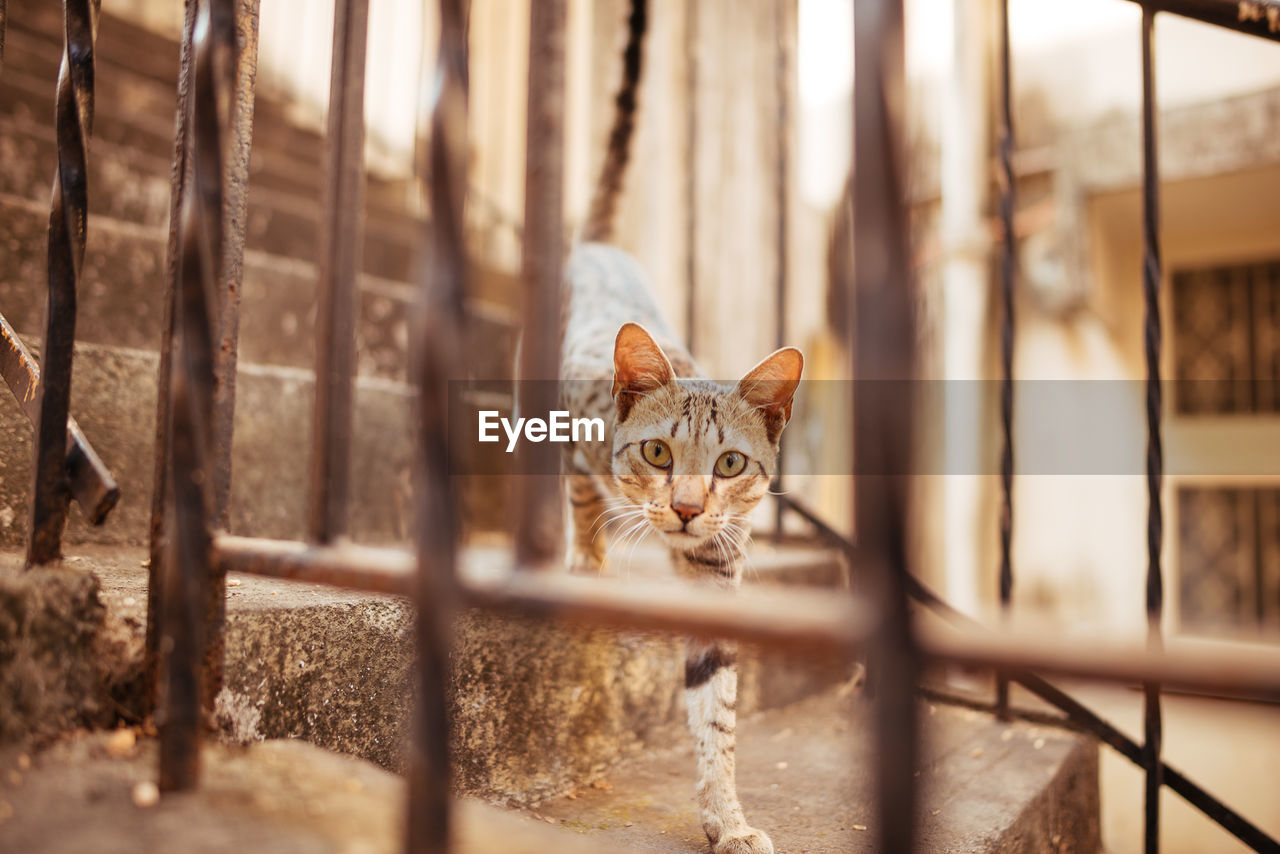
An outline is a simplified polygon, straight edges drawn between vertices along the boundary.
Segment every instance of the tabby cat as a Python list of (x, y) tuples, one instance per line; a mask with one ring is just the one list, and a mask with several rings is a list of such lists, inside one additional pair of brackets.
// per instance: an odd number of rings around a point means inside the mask
[[(739, 588), (750, 513), (768, 491), (776, 464), (780, 434), (787, 422), (804, 361), (795, 348), (780, 349), (751, 369), (737, 384), (724, 385), (705, 379), (660, 313), (637, 261), (608, 244), (634, 124), (646, 14), (646, 0), (632, 0), (624, 62), (624, 79), (616, 99), (617, 114), (590, 214), (567, 266), (562, 368), (564, 403), (574, 417), (600, 417), (606, 423), (605, 442), (571, 444), (566, 458), (572, 528), (568, 560), (575, 571), (600, 572), (606, 550), (602, 517), (620, 515), (634, 525), (655, 530), (670, 549), (675, 569), (680, 576), (729, 589)], [(685, 675), (688, 721), (696, 742), (699, 781), (696, 790), (701, 822), (715, 854), (772, 854), (769, 836), (747, 824), (735, 789), (736, 674), (733, 647), (721, 642), (697, 639), (688, 642)]]

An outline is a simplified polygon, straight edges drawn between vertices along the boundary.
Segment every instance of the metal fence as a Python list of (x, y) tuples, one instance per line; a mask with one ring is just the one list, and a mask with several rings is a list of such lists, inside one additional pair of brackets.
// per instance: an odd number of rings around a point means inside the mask
[[(1161, 607), (1160, 266), (1151, 35), (1156, 12), (1171, 12), (1274, 39), (1280, 22), (1270, 3), (1223, 0), (1169, 0), (1144, 4), (1144, 210), (1149, 500), (1147, 602), (1152, 641), (1144, 647), (1096, 643), (1063, 648), (1035, 637), (986, 629), (950, 609), (911, 573), (906, 538), (912, 413), (853, 403), (854, 453), (884, 459), (883, 474), (855, 478), (855, 543), (792, 497), (780, 502), (845, 551), (864, 582), (862, 597), (836, 598), (783, 590), (763, 603), (713, 590), (678, 593), (637, 582), (620, 591), (586, 579), (535, 572), (555, 556), (556, 476), (521, 477), (513, 562), (506, 576), (479, 582), (459, 572), (458, 509), (449, 472), (448, 383), (459, 375), (469, 266), (463, 232), (467, 138), (467, 29), (465, 0), (439, 0), (440, 35), (425, 160), (431, 216), (422, 228), (421, 300), (410, 347), (419, 431), (415, 467), (415, 551), (362, 548), (345, 542), (352, 403), (355, 278), (359, 265), (363, 77), (368, 0), (337, 0), (324, 202), (308, 542), (231, 537), (225, 531), (240, 277), (256, 50), (257, 0), (187, 0), (178, 99), (157, 432), (147, 639), (161, 729), (160, 784), (165, 792), (198, 786), (201, 720), (221, 684), (226, 572), (246, 572), (409, 596), (416, 608), (416, 684), (406, 848), (414, 852), (447, 852), (450, 823), (449, 727), (445, 702), (452, 614), (465, 606), (558, 619), (752, 640), (783, 650), (824, 649), (851, 656), (867, 650), (879, 677), (875, 714), (881, 850), (908, 853), (915, 843), (916, 680), (925, 661), (993, 667), (1000, 674), (995, 708), (1008, 715), (1007, 680), (1021, 684), (1147, 771), (1147, 850), (1158, 849), (1158, 789), (1167, 785), (1257, 851), (1279, 851), (1276, 841), (1161, 760), (1160, 689), (1174, 687), (1280, 699), (1280, 654), (1259, 649), (1230, 656), (1162, 648), (1158, 635)], [(58, 167), (50, 226), (50, 309), (39, 371), (6, 324), (0, 369), (38, 427), (29, 564), (56, 559), (65, 506), (72, 495), (100, 520), (114, 501), (114, 485), (67, 415), (76, 280), (85, 238), (85, 141), (92, 122), (94, 2), (65, 0), (66, 46), (58, 93)], [(855, 274), (850, 297), (854, 377), (903, 380), (914, 376), (915, 316), (900, 177), (903, 29), (901, 0), (855, 0)], [(560, 275), (565, 0), (537, 0), (531, 20), (524, 274), (527, 297), (523, 376), (557, 376)], [(1001, 267), (1002, 473), (1000, 600), (1007, 605), (1015, 581), (1009, 553), (1012, 534), (1013, 147), (1007, 13), (1002, 35), (1000, 181), (1004, 250)], [(1138, 744), (1044, 678), (1048, 674), (1145, 685), (1147, 714), (1144, 741)], [(930, 628), (911, 620), (912, 600), (947, 616), (950, 628)], [(776, 175), (782, 195), (788, 178), (784, 151)], [(777, 231), (778, 252), (786, 254), (785, 218)], [(781, 44), (778, 65), (785, 72), (788, 46)]]

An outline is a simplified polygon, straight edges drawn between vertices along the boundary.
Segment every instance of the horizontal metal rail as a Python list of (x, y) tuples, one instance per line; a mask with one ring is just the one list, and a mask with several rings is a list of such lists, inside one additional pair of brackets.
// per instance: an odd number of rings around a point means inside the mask
[(1169, 646), (1162, 651), (1140, 642), (1108, 642), (1104, 639), (1081, 640), (1073, 637), (1068, 645), (1060, 637), (1015, 630), (983, 631), (953, 626), (916, 626), (919, 647), (930, 657), (956, 664), (1022, 670), (1059, 676), (1122, 683), (1158, 682), (1164, 687), (1211, 691), (1241, 697), (1280, 701), (1280, 650), (1247, 646), (1227, 653), (1217, 650)]
[[(120, 498), (119, 486), (105, 465), (95, 452), (73, 418), (69, 416), (67, 426), (66, 473), (71, 494), (92, 524), (101, 525)], [(8, 322), (0, 315), (0, 374), (9, 386), (27, 419), (34, 425), (38, 416), (40, 374), (38, 364)]]
[[(503, 570), (488, 576), (466, 571), (460, 581), (463, 602), (474, 607), (583, 623), (734, 638), (784, 649), (817, 648), (850, 655), (864, 646), (877, 624), (866, 603), (822, 593), (788, 589), (732, 594), (667, 582), (631, 580), (624, 584), (570, 575), (517, 573)], [(1220, 651), (1174, 647), (1161, 652), (1131, 641), (1074, 641), (1069, 645), (1022, 631), (988, 629), (970, 620), (965, 625), (946, 628), (916, 626), (921, 652), (934, 661), (1050, 674), (1127, 684), (1155, 680), (1179, 688), (1219, 692), (1230, 695), (1280, 699), (1280, 652), (1249, 647), (1227, 654)], [(409, 551), (344, 544), (327, 546), (297, 542), (218, 535), (213, 542), (213, 559), (220, 570), (349, 588), (374, 593), (411, 596), (416, 564)], [(912, 590), (916, 598), (932, 605), (932, 595), (922, 585)]]
[[(464, 605), (591, 624), (734, 638), (785, 648), (830, 649), (853, 652), (864, 644), (874, 618), (863, 606), (843, 596), (793, 590), (770, 590), (767, 595), (735, 594), (676, 583), (635, 580), (616, 585), (603, 579), (545, 573), (522, 573), (505, 568), (486, 578), (463, 570), (459, 583)], [(328, 546), (221, 535), (214, 538), (213, 559), (222, 570), (345, 587), (369, 592), (410, 596), (416, 568), (413, 556), (405, 551), (345, 544)]]
[(1246, 34), (1280, 42), (1280, 4), (1273, 0), (1128, 0), (1153, 12), (1167, 12), (1183, 17)]

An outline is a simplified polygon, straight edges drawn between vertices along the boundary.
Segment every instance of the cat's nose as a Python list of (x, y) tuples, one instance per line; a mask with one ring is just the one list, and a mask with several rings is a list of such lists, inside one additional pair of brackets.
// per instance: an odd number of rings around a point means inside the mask
[(672, 504), (673, 511), (678, 515), (682, 522), (686, 524), (694, 518), (703, 512), (703, 506), (678, 502)]

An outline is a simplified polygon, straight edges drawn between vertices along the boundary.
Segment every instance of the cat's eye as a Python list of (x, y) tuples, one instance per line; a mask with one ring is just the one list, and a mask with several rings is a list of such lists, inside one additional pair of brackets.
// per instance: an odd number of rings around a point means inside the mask
[(647, 462), (656, 467), (666, 469), (672, 464), (672, 455), (670, 449), (665, 442), (655, 439), (643, 441), (641, 448), (642, 454)]
[(742, 453), (734, 451), (727, 451), (718, 457), (715, 467), (715, 473), (720, 476), (728, 478), (735, 477), (743, 471), (746, 465), (746, 458)]

